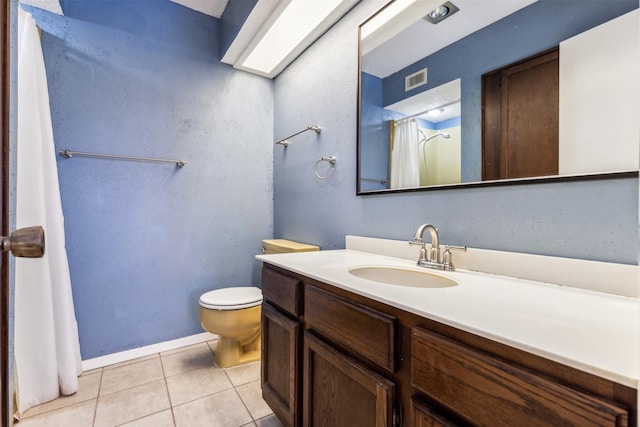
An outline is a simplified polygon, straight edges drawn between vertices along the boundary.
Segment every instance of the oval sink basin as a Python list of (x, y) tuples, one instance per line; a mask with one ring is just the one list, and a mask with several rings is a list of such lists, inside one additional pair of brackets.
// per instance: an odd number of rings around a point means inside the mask
[(357, 277), (385, 284), (400, 286), (424, 288), (443, 288), (456, 286), (459, 284), (456, 280), (428, 271), (400, 267), (380, 266), (366, 266), (364, 267), (357, 267), (349, 269), (349, 273)]

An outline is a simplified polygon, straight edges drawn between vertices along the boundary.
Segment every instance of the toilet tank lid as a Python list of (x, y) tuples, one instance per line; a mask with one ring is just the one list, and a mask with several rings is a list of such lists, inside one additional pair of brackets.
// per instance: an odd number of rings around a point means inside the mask
[(259, 305), (262, 301), (262, 293), (260, 288), (254, 287), (232, 287), (213, 290), (201, 295), (199, 303), (202, 307), (218, 309), (232, 309), (247, 308)]
[(282, 253), (295, 252), (299, 252), (318, 251), (320, 248), (317, 246), (293, 241), (284, 239), (272, 239), (268, 240), (262, 240), (263, 252), (267, 254)]

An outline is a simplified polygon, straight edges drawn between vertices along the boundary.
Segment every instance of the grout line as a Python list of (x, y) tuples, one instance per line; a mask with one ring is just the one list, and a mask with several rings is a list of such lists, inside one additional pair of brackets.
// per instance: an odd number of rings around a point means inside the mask
[(255, 419), (253, 415), (249, 409), (247, 405), (240, 394), (235, 386), (233, 388), (234, 392), (235, 391), (246, 410), (250, 416), (251, 419), (255, 426)]
[(98, 405), (102, 386), (103, 375), (105, 370), (101, 368), (100, 373), (100, 380), (98, 388), (98, 392), (95, 400), (96, 400), (94, 411), (92, 426), (95, 426), (96, 422)]
[(173, 425), (176, 426), (177, 424), (175, 417), (174, 410), (174, 405), (171, 398), (171, 395), (168, 388), (167, 376), (165, 371), (162, 354), (158, 353), (160, 359), (163, 376), (166, 390), (170, 406), (170, 409), (173, 422)]

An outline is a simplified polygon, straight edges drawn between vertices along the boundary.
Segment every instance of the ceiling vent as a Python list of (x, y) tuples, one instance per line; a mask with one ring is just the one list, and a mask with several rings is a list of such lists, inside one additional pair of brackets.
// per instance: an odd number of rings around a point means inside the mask
[(405, 92), (409, 91), (415, 88), (427, 84), (427, 67), (417, 72), (409, 75), (405, 77)]

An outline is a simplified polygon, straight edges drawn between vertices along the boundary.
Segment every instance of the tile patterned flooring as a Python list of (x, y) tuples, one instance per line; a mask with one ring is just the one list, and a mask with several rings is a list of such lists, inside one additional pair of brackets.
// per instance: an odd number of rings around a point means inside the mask
[(191, 427), (282, 427), (279, 422), (261, 396), (259, 362), (228, 368), (220, 368), (214, 365), (213, 356), (216, 340), (156, 354), (86, 372), (79, 377), (79, 391), (73, 395), (59, 398), (28, 410), (21, 421), (14, 423), (17, 427), (109, 427), (113, 426), (144, 427), (186, 426)]

